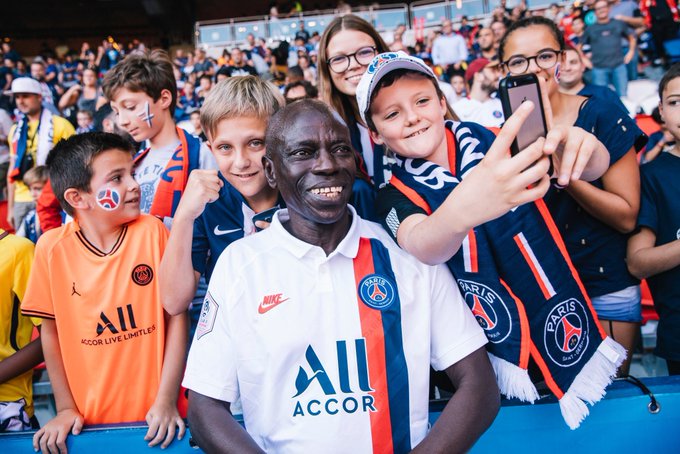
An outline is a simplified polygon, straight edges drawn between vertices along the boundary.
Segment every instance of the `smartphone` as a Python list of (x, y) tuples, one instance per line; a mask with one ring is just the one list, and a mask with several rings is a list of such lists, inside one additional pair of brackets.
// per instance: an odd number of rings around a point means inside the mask
[(506, 121), (519, 107), (524, 102), (528, 100), (532, 101), (534, 105), (534, 109), (526, 120), (517, 135), (511, 147), (511, 153), (513, 156), (534, 142), (540, 137), (545, 137), (547, 133), (547, 128), (538, 80), (535, 74), (530, 73), (518, 76), (509, 76), (500, 80), (499, 91), (499, 95), (502, 105), (504, 114)]
[[(253, 216), (252, 220), (254, 224), (258, 221), (264, 221), (268, 223), (271, 223), (274, 215), (280, 208), (278, 205), (271, 208), (263, 211)], [(256, 231), (261, 231), (262, 229), (255, 225)]]

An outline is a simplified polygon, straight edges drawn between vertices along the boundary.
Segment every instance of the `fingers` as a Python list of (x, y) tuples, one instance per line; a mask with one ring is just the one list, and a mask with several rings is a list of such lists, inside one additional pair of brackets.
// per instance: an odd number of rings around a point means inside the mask
[[(149, 427), (148, 428), (147, 432), (144, 437), (144, 440), (149, 440), (153, 439), (153, 438), (157, 432), (158, 426), (158, 419), (152, 415), (151, 414), (147, 414), (146, 421)], [(152, 446), (151, 444), (148, 446)]]
[[(153, 425), (156, 429), (152, 434), (152, 436), (155, 432), (155, 436), (148, 444), (149, 447), (152, 447), (160, 443), (165, 438), (168, 431), (168, 426), (164, 423), (157, 423)], [(174, 422), (172, 426), (174, 430)], [(151, 426), (150, 429), (151, 431)]]
[(83, 418), (79, 417), (76, 417), (71, 432), (74, 435), (78, 435), (82, 430), (84, 422)]
[(66, 442), (66, 441), (68, 434), (68, 430), (61, 430), (57, 432), (56, 441), (56, 445), (59, 451), (60, 452), (64, 454), (67, 453)]
[(164, 449), (169, 446), (172, 442), (174, 438), (178, 424), (177, 423), (177, 419), (172, 418), (169, 423), (167, 427), (167, 431), (164, 439), (162, 445), (161, 443), (161, 448)]
[(179, 431), (177, 437), (178, 440), (182, 440), (185, 434), (186, 430), (186, 425), (184, 421), (181, 417), (177, 417), (177, 424)]
[(508, 118), (485, 157), (491, 160), (496, 160), (506, 156), (509, 149), (513, 141), (529, 115), (535, 107), (532, 102), (526, 101), (520, 105), (518, 109)]
[(44, 427), (43, 427), (34, 434), (33, 439), (33, 448), (36, 452), (40, 449), (41, 445), (40, 446), (41, 439), (45, 431)]

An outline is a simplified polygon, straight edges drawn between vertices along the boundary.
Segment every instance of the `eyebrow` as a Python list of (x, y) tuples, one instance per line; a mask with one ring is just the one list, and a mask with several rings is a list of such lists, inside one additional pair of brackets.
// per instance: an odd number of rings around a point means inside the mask
[(128, 169), (124, 168), (115, 168), (117, 169), (110, 170), (106, 175), (107, 178), (117, 173), (122, 172), (124, 172)]

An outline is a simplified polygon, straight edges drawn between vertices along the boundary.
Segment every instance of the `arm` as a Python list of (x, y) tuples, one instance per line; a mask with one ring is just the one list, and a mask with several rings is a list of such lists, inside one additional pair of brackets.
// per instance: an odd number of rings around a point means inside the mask
[(588, 183), (580, 181), (572, 182), (567, 189), (569, 193), (583, 209), (597, 219), (622, 233), (628, 233), (634, 230), (640, 203), (640, 183), (639, 168), (633, 147), (627, 153), (607, 170), (602, 178), (604, 189), (600, 189)]
[(186, 355), (188, 324), (188, 315), (185, 311), (177, 315), (167, 317), (165, 348), (160, 384), (154, 403), (147, 413), (146, 418), (149, 428), (144, 438), (150, 447), (162, 442), (161, 447), (163, 449), (170, 445), (175, 435), (175, 430), (180, 429), (176, 439), (181, 440), (185, 432), (185, 425), (177, 409), (177, 400), (186, 361)]
[(10, 178), (10, 174), (14, 168), (15, 164), (16, 156), (10, 152), (9, 169), (7, 176), (7, 212), (6, 221), (13, 229), (19, 226), (14, 226), (13, 211), (14, 199), (15, 187), (13, 183)]
[(67, 108), (75, 104), (78, 98), (79, 92), (82, 88), (78, 85), (74, 85), (68, 89), (60, 99), (58, 105), (59, 110), (62, 111)]
[[(174, 315), (184, 312), (193, 298), (201, 275), (193, 269), (191, 250), (194, 220), (202, 213), (207, 203), (217, 200), (222, 183), (217, 174), (217, 170), (207, 170), (197, 169), (191, 172), (188, 182), (175, 214), (173, 225), (159, 269), (159, 278), (162, 304), (167, 312)], [(186, 278), (193, 275), (194, 280)]]
[(636, 35), (632, 33), (631, 34), (627, 34), (626, 38), (628, 39), (629, 45), (629, 49), (625, 56), (624, 57), (624, 63), (627, 64), (631, 61), (635, 54), (636, 50)]
[(634, 28), (644, 27), (645, 26), (645, 22), (643, 17), (632, 17), (620, 15), (616, 15), (615, 19), (619, 20)]
[(44, 452), (67, 453), (65, 441), (70, 431), (73, 435), (79, 434), (82, 429), (84, 420), (77, 407), (70, 390), (65, 371), (59, 343), (59, 339), (55, 321), (45, 318), (42, 323), (41, 333), (42, 347), (56, 403), (57, 415), (35, 434), (33, 438), (33, 446), (36, 451), (40, 449)]
[(190, 424), (192, 437), (205, 452), (223, 453), (258, 453), (263, 452), (246, 431), (235, 421), (230, 412), (230, 404), (211, 398), (190, 390), (189, 395), (188, 420)]
[(9, 380), (14, 378), (32, 369), (43, 361), (43, 356), (41, 343), (40, 339), (35, 339), (27, 345), (14, 353), (0, 362), (0, 383), (4, 383)]
[(628, 242), (627, 255), (627, 263), (629, 271), (637, 278), (642, 279), (670, 270), (676, 267), (680, 266), (680, 240), (676, 240), (662, 245), (656, 246), (656, 235), (654, 231), (646, 227), (642, 227), (640, 231), (631, 237)]
[(490, 426), (497, 414), (500, 406), (500, 396), (494, 373), (484, 346), (446, 369), (447, 374), (453, 384), (456, 391), (445, 407), (441, 415), (422, 443), (417, 446), (413, 452), (432, 453), (442, 453), (465, 452), (469, 450), (486, 429)]

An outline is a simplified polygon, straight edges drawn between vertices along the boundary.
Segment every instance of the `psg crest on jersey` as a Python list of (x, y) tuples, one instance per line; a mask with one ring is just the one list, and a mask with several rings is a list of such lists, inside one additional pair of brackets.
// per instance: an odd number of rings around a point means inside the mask
[(359, 283), (358, 292), (361, 300), (368, 306), (374, 309), (382, 310), (387, 308), (394, 302), (396, 293), (394, 283), (387, 276), (376, 274), (371, 274), (364, 277)]

